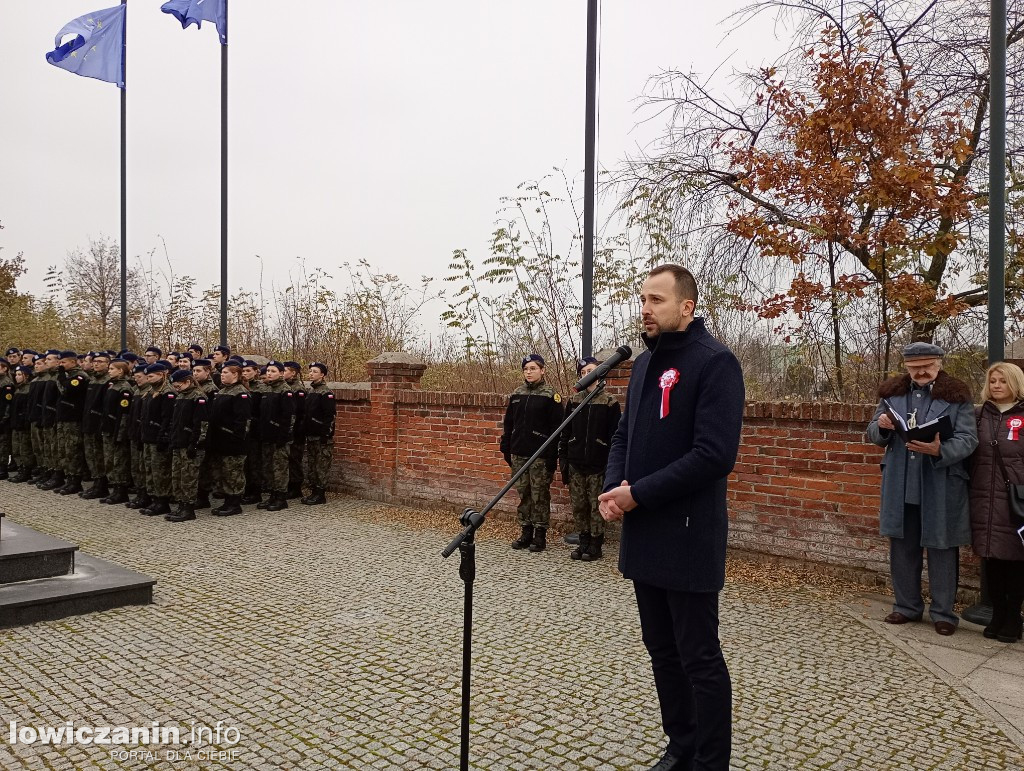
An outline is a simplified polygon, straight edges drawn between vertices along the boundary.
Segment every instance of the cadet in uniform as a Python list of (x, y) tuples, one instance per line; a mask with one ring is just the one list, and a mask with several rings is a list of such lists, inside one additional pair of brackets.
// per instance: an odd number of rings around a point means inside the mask
[(124, 359), (114, 359), (109, 366), (109, 380), (101, 398), (101, 427), (104, 473), (109, 485), (109, 494), (99, 501), (105, 504), (114, 505), (128, 503), (128, 490), (131, 474), (131, 443), (129, 428), (134, 386), (128, 375), (132, 365)]
[(245, 486), (244, 468), (247, 446), (246, 437), (251, 415), (252, 396), (246, 388), (240, 384), (241, 367), (229, 363), (221, 369), (221, 388), (210, 404), (207, 440), (208, 448), (220, 468), (218, 476), (225, 496), (223, 505), (212, 510), (212, 515), (227, 516), (243, 513), (240, 505)]
[(208, 359), (199, 358), (193, 362), (192, 371), (196, 385), (202, 390), (207, 397), (212, 397), (217, 391), (217, 387), (211, 378), (212, 370), (212, 362)]
[(169, 440), (170, 424), (176, 393), (167, 380), (170, 367), (166, 362), (159, 361), (147, 366), (145, 372), (152, 390), (146, 399), (143, 408), (142, 442), (144, 451), (147, 493), (154, 499), (150, 505), (139, 510), (144, 516), (156, 516), (170, 513), (171, 477), (171, 457)]
[(211, 354), (211, 359), (213, 366), (213, 371), (211, 376), (216, 386), (221, 389), (221, 373), (228, 360), (231, 356), (231, 351), (229, 347), (225, 345), (218, 345), (213, 350)]
[(304, 436), (303, 432), (304, 418), (304, 399), (306, 392), (301, 379), (301, 365), (294, 361), (284, 361), (284, 381), (292, 392), (295, 399), (294, 433), (289, 452), (289, 481), (287, 499), (302, 498), (303, 474)]
[(169, 436), (172, 455), (172, 495), (178, 506), (176, 511), (163, 517), (166, 521), (177, 522), (196, 520), (195, 509), (199, 487), (200, 453), (205, 454), (206, 415), (208, 400), (203, 391), (196, 387), (191, 371), (179, 369), (170, 374), (171, 385), (177, 392), (177, 398), (174, 402)]
[(82, 423), (83, 445), (86, 465), (93, 481), (92, 487), (79, 494), (84, 499), (93, 499), (106, 497), (109, 493), (106, 475), (103, 448), (103, 439), (101, 431), (103, 419), (103, 397), (110, 379), (108, 371), (110, 361), (106, 352), (96, 352), (92, 355), (92, 369), (86, 392)]
[(309, 365), (310, 384), (305, 391), (302, 434), (305, 438), (304, 465), (304, 477), (310, 488), (310, 494), (301, 500), (304, 505), (326, 504), (325, 493), (333, 456), (336, 409), (335, 397), (326, 380), (328, 369), (324, 363), (315, 362)]
[(130, 462), (131, 476), (136, 498), (124, 504), (127, 508), (138, 509), (144, 508), (153, 502), (146, 488), (146, 477), (145, 454), (142, 436), (145, 406), (153, 390), (145, 373), (147, 364), (139, 363), (133, 369), (134, 388), (128, 416), (128, 436), (130, 444)]
[(259, 406), (259, 434), (262, 445), (263, 488), (269, 493), (269, 499), (257, 505), (269, 511), (278, 511), (288, 508), (289, 452), (293, 434), (295, 415), (295, 396), (284, 380), (284, 366), (280, 362), (272, 361), (266, 365), (266, 382)]
[(53, 490), (62, 496), (82, 492), (81, 480), (86, 470), (82, 431), (85, 401), (88, 385), (88, 374), (79, 367), (77, 354), (72, 351), (63, 351), (60, 355), (60, 365), (57, 371), (56, 385), (59, 393), (56, 409), (56, 428), (55, 432), (60, 459), (60, 463), (65, 479), (64, 485)]
[(12, 438), (11, 431), (12, 403), (14, 398), (15, 384), (9, 373), (10, 367), (8, 358), (0, 358), (0, 479), (8, 479), (8, 466), (12, 456)]
[(16, 475), (8, 479), (12, 482), (21, 483), (30, 481), (36, 461), (32, 450), (30, 412), (31, 402), (30, 393), (33, 368), (29, 366), (17, 366), (15, 370), (15, 388), (11, 405), (12, 451), (19, 470)]
[[(559, 461), (563, 483), (569, 486), (575, 526), (580, 534), (578, 547), (569, 553), (572, 560), (592, 561), (601, 557), (605, 528), (604, 519), (600, 516), (598, 495), (603, 491), (605, 470), (611, 439), (621, 418), (621, 409), (617, 399), (603, 391), (584, 407), (563, 430), (559, 442)], [(598, 386), (596, 382), (584, 392), (572, 395), (565, 404), (565, 418)], [(577, 365), (578, 377), (582, 378), (596, 369), (599, 363), (595, 357), (584, 357)]]
[[(511, 394), (504, 418), (500, 449), (506, 461), (515, 473), (529, 458), (558, 427), (563, 415), (561, 397), (544, 380), (544, 358), (533, 352), (522, 360), (524, 383)], [(528, 548), (532, 552), (542, 552), (546, 546), (546, 532), (550, 519), (550, 485), (557, 462), (557, 442), (553, 442), (543, 457), (538, 459), (515, 484), (520, 500), (518, 511), (522, 531), (520, 537), (511, 544), (514, 549)]]
[(57, 449), (56, 434), (57, 406), (60, 396), (57, 384), (57, 370), (61, 358), (59, 350), (52, 349), (45, 351), (43, 367), (46, 371), (41, 393), (40, 437), (43, 457), (48, 473), (38, 484), (39, 489), (50, 490), (61, 488), (66, 482)]
[(7, 349), (5, 356), (8, 363), (10, 372), (13, 380), (13, 369), (16, 367), (21, 365), (23, 352), (19, 349), (15, 347)]
[(267, 389), (265, 385), (259, 378), (259, 365), (254, 361), (246, 359), (241, 368), (241, 383), (250, 392), (250, 419), (247, 437), (247, 455), (245, 463), (245, 491), (240, 503), (248, 505), (253, 503), (263, 506), (264, 473), (262, 455), (262, 445), (260, 433), (260, 407), (262, 398)]
[(30, 433), (33, 454), (36, 459), (36, 466), (33, 471), (32, 483), (41, 484), (51, 471), (47, 465), (43, 444), (42, 427), (43, 405), (45, 385), (49, 373), (46, 368), (44, 358), (38, 358), (33, 361), (33, 377), (30, 382), (29, 395), (29, 411)]

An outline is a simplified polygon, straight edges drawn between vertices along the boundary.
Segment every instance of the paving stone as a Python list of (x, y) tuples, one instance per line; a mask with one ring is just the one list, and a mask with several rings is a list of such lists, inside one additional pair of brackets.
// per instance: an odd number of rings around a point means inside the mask
[[(0, 481), (0, 505), (12, 520), (78, 544), (83, 551), (157, 577), (154, 606), (120, 609), (0, 632), (0, 699), (8, 719), (23, 725), (144, 725), (154, 720), (176, 727), (228, 725), (239, 729), (237, 749), (238, 761), (157, 762), (147, 767), (171, 769), (451, 769), (458, 765), (462, 590), (457, 557), (444, 562), (437, 554), (458, 527), (445, 532), (380, 519), (381, 506), (352, 498), (333, 498), (329, 505), (267, 513), (248, 508), (243, 516), (219, 519), (202, 512), (196, 522), (177, 524)], [(722, 636), (734, 683), (734, 769), (1022, 769), (1024, 755), (990, 718), (881, 632), (852, 621), (840, 602), (805, 590), (729, 583), (721, 602)], [(598, 564), (571, 562), (560, 543), (542, 554), (517, 553), (485, 533), (479, 538), (474, 627), (472, 763), (486, 769), (635, 769), (650, 766), (664, 749), (657, 704), (630, 586), (614, 570), (614, 550)], [(9, 745), (0, 723), (0, 769), (142, 768), (140, 763), (112, 762), (108, 748), (90, 745)], [(997, 667), (1012, 675), (1015, 654), (1006, 652)], [(934, 644), (923, 628), (911, 639), (916, 645)]]

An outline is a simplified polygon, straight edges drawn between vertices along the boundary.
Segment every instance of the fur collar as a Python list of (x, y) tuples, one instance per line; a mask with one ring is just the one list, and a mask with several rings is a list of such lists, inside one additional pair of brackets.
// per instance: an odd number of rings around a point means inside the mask
[[(942, 400), (951, 403), (972, 403), (973, 399), (970, 387), (962, 381), (951, 376), (941, 369), (933, 384), (931, 395), (933, 399)], [(883, 398), (907, 394), (911, 390), (912, 382), (909, 373), (887, 379), (878, 387), (878, 397)]]

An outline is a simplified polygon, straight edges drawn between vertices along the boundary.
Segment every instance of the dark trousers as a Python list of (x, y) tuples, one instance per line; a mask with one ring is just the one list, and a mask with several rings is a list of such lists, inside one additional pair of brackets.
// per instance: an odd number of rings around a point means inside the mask
[(718, 769), (728, 771), (731, 751), (731, 682), (718, 637), (718, 594), (678, 592), (634, 582), (644, 643), (651, 657), (653, 673), (660, 704), (664, 729), (669, 738), (668, 751), (689, 762), (694, 770)]

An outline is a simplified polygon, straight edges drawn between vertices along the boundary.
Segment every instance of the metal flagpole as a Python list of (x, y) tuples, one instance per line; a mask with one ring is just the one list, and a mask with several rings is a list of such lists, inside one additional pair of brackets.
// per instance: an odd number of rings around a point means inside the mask
[(1005, 238), (1004, 227), (1005, 205), (1006, 83), (1006, 0), (992, 0), (990, 24), (990, 77), (989, 240), (989, 308), (988, 359), (990, 364), (1004, 360), (1005, 296)]
[[(126, 213), (127, 191), (126, 170), (126, 68), (125, 64), (126, 54), (127, 12), (125, 8), (122, 49), (122, 71), (125, 82), (121, 89), (120, 110), (120, 122), (121, 140), (120, 153), (121, 175), (121, 189), (120, 272), (120, 345), (122, 350), (127, 349), (127, 288)], [(128, 0), (121, 0), (121, 5), (126, 6)]]
[[(221, 86), (221, 292), (220, 315), (220, 345), (228, 345), (228, 324), (227, 317), (228, 295), (228, 58), (227, 29), (225, 28), (221, 60), (222, 69)], [(228, 6), (225, 2), (225, 27), (227, 23)]]
[(583, 258), (582, 273), (583, 286), (582, 305), (582, 356), (592, 356), (593, 336), (593, 318), (594, 314), (593, 299), (595, 197), (596, 133), (597, 26), (598, 10), (598, 0), (588, 0), (587, 24), (585, 127), (585, 153)]

